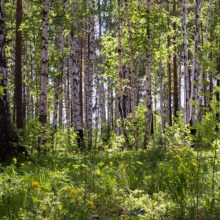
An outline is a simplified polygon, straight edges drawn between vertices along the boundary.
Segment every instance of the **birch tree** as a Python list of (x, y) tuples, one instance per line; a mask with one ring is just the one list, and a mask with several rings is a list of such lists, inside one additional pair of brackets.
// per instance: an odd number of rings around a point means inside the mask
[(42, 124), (45, 125), (47, 121), (47, 88), (48, 68), (48, 58), (49, 30), (49, 14), (50, 4), (50, 0), (44, 0), (43, 5), (43, 11), (42, 30), (42, 44), (41, 63), (41, 84), (40, 89), (41, 91), (40, 96), (39, 115), (39, 119)]
[(85, 92), (85, 119), (87, 134), (87, 143), (88, 149), (92, 149), (92, 138), (93, 118), (93, 82), (94, 70), (95, 50), (95, 32), (94, 27), (95, 29), (94, 16), (95, 4), (95, 0), (93, 0), (88, 2), (89, 10), (89, 19), (86, 23), (86, 32), (87, 30), (86, 37), (86, 41), (85, 43), (87, 44), (85, 50), (85, 86), (84, 84)]
[(57, 72), (56, 76), (54, 78), (54, 103), (53, 122), (53, 126), (55, 130), (57, 129), (58, 117), (58, 107), (59, 109), (59, 121), (59, 125), (62, 125), (62, 116), (61, 117), (60, 115), (62, 115), (62, 110), (61, 109), (63, 108), (62, 104), (59, 103), (62, 102), (62, 93), (63, 79), (62, 81), (63, 73), (63, 31), (61, 27), (60, 27), (56, 37), (56, 44), (58, 53)]
[[(46, 125), (47, 121), (48, 110), (47, 101), (47, 90), (48, 70), (48, 56), (49, 36), (49, 16), (50, 4), (50, 0), (44, 0), (43, 5), (43, 9), (42, 28), (42, 40), (41, 59), (41, 69), (40, 88), (40, 95), (39, 114), (39, 120), (41, 124), (44, 127)], [(45, 136), (45, 131), (43, 130), (40, 138), (40, 142), (38, 146), (38, 150), (39, 154), (41, 150), (41, 146), (45, 147), (45, 141), (46, 143)], [(43, 149), (45, 154), (46, 153), (46, 149)]]
[(99, 97), (99, 107), (101, 123), (101, 132), (102, 140), (105, 140), (106, 132), (106, 125), (107, 127), (106, 118), (106, 102), (105, 83), (105, 79), (103, 76), (103, 66), (102, 68), (103, 62), (103, 57), (101, 53), (101, 46), (102, 28), (103, 24), (102, 20), (101, 7), (101, 2), (102, 1), (98, 0), (98, 4), (99, 18), (98, 16), (99, 24), (99, 56), (98, 61), (100, 65), (98, 73), (99, 81), (98, 89)]
[(77, 35), (73, 32), (69, 35), (70, 52), (71, 51), (69, 60), (70, 68), (70, 81), (71, 89), (72, 117), (72, 121), (74, 129), (77, 133), (78, 137), (78, 141), (79, 147), (80, 147), (82, 151), (84, 147), (83, 144), (83, 127), (81, 114), (82, 114), (80, 106), (80, 72), (78, 55), (79, 51), (79, 39)]
[(146, 55), (146, 65), (145, 69), (146, 73), (146, 98), (147, 104), (146, 123), (146, 129), (144, 143), (144, 147), (146, 147), (149, 141), (150, 135), (154, 134), (153, 133), (153, 106), (152, 91), (152, 87), (151, 69), (152, 61), (151, 42), (150, 15), (151, 6), (151, 2), (150, 0), (146, 0), (147, 20), (147, 25), (146, 29), (147, 35), (148, 42), (147, 40), (148, 45)]

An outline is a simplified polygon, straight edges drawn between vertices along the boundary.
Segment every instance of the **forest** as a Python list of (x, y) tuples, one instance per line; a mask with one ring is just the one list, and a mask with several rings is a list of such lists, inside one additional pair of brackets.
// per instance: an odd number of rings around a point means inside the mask
[(220, 220), (220, 51), (220, 0), (0, 0), (0, 220), (125, 220), (133, 219), (156, 220)]

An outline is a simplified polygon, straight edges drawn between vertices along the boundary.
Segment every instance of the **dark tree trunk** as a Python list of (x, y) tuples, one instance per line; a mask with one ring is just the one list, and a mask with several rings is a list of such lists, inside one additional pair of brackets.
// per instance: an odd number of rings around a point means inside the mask
[(12, 158), (10, 157), (16, 156), (16, 157), (23, 153), (27, 154), (26, 150), (24, 147), (18, 146), (18, 137), (16, 132), (12, 124), (10, 117), (9, 108), (9, 104), (8, 102), (6, 86), (7, 86), (7, 71), (5, 53), (6, 40), (5, 37), (5, 29), (3, 13), (2, 8), (2, 3), (0, 0), (0, 87), (3, 87), (3, 92), (0, 96), (0, 161), (8, 161)]
[(170, 58), (169, 56), (168, 65), (168, 122), (169, 126), (172, 126), (172, 100), (171, 91), (172, 93), (171, 88), (172, 88), (171, 84), (172, 80), (171, 77), (172, 73), (171, 75), (171, 69)]
[(16, 17), (16, 36), (15, 55), (15, 111), (17, 128), (20, 129), (24, 128), (23, 127), (23, 115), (22, 96), (22, 33), (20, 29), (20, 26), (22, 22), (22, 0), (17, 0)]
[[(174, 33), (173, 41), (174, 46), (173, 69), (173, 84), (174, 82), (173, 87), (174, 88), (173, 95), (173, 101), (174, 103), (173, 102), (174, 110), (174, 117), (177, 117), (177, 113), (179, 105), (178, 86), (178, 78), (177, 63), (176, 46), (176, 37)], [(173, 7), (173, 11), (174, 17), (176, 14), (176, 1), (174, 0)], [(173, 23), (173, 29), (175, 34), (176, 32), (176, 22)]]

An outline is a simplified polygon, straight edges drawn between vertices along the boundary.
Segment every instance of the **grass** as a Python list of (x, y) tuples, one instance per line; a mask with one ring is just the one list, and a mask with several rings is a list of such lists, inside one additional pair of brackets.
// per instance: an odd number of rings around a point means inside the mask
[[(195, 215), (196, 181), (196, 172), (197, 168), (195, 159), (196, 154), (192, 149), (166, 152), (165, 150), (157, 148), (153, 148), (148, 150), (134, 150), (108, 153), (102, 152), (92, 152), (84, 154), (64, 153), (55, 152), (49, 154), (45, 157), (35, 157), (32, 162), (17, 164), (15, 159), (12, 165), (5, 167), (0, 167), (0, 219), (49, 219), (53, 220), (60, 219), (90, 219), (98, 215), (100, 219), (134, 219), (138, 218), (147, 219), (194, 219)], [(211, 194), (201, 200), (200, 210), (201, 216), (208, 214), (211, 220), (208, 206), (205, 202), (209, 198)], [(204, 182), (200, 181), (200, 187), (204, 187), (208, 182)]]

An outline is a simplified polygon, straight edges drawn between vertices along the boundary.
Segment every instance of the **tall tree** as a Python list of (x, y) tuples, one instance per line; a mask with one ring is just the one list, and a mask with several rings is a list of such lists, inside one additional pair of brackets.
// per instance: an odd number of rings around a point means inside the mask
[(196, 107), (195, 102), (197, 101), (197, 97), (198, 71), (198, 57), (197, 59), (199, 48), (199, 44), (200, 28), (200, 24), (199, 26), (200, 20), (200, 13), (202, 2), (202, 0), (196, 0), (195, 9), (195, 32), (194, 47), (193, 62), (191, 78), (191, 95), (190, 114), (190, 123), (192, 124), (196, 118)]
[(116, 115), (116, 120), (119, 119), (121, 119), (122, 127), (123, 128), (121, 128), (126, 140), (126, 143), (128, 143), (128, 139), (127, 132), (125, 126), (125, 115), (123, 107), (124, 92), (123, 83), (123, 71), (122, 52), (122, 21), (123, 21), (122, 17), (122, 13), (123, 5), (121, 0), (118, 0), (117, 3), (117, 13), (118, 17), (117, 24), (117, 36), (118, 44), (117, 42), (118, 62), (118, 70), (119, 76), (118, 74), (119, 82), (119, 91), (117, 91), (116, 97), (116, 101), (115, 105), (116, 105), (115, 111)]
[[(174, 32), (173, 41), (174, 48), (173, 57), (173, 103), (174, 116), (177, 117), (177, 113), (179, 106), (178, 102), (179, 104), (178, 87), (178, 72), (177, 59), (176, 36), (175, 37), (176, 33), (177, 25), (175, 21), (173, 23), (173, 28)], [(175, 17), (176, 13), (176, 0), (174, 0), (173, 3), (173, 14)]]
[(187, 27), (187, 6), (188, 2), (187, 0), (183, 0), (182, 5), (183, 3), (182, 7), (183, 13), (182, 11), (183, 19), (183, 39), (184, 53), (183, 57), (184, 65), (184, 109), (185, 121), (188, 125), (189, 121), (189, 110), (190, 92), (190, 80), (188, 66), (188, 44)]
[(103, 24), (102, 15), (101, 11), (102, 12), (101, 8), (102, 4), (100, 0), (98, 0), (98, 9), (99, 31), (99, 57), (98, 62), (100, 63), (100, 67), (98, 73), (99, 82), (98, 89), (99, 103), (99, 107), (101, 123), (101, 132), (102, 140), (105, 141), (106, 134), (106, 124), (107, 126), (106, 119), (106, 103), (105, 84), (105, 79), (103, 76), (103, 67), (102, 67), (104, 59), (101, 53), (101, 47), (102, 29)]
[[(136, 102), (137, 92), (136, 82), (135, 69), (134, 53), (133, 42), (133, 37), (131, 25), (131, 21), (130, 23), (131, 18), (129, 12), (128, 2), (129, 1), (125, 0), (125, 6), (127, 23), (128, 35), (129, 41), (129, 45), (130, 51), (129, 49), (130, 65), (130, 72), (131, 70), (130, 78), (131, 84), (130, 82), (131, 88), (130, 94), (131, 102), (131, 108), (133, 123), (134, 127), (135, 145), (137, 148), (139, 145), (139, 139), (136, 114), (137, 100)], [(131, 3), (133, 2), (131, 1), (130, 1)]]
[[(168, 107), (167, 105), (168, 109), (167, 114), (168, 121), (168, 125), (171, 126), (172, 124), (172, 80), (171, 63), (171, 55), (169, 53), (168, 59), (167, 66), (167, 70), (168, 86), (167, 91)], [(170, 36), (168, 33), (167, 40), (167, 46), (168, 50), (170, 50), (171, 44)], [(170, 28), (170, 19), (168, 16), (167, 23), (168, 28)], [(170, 11), (169, 2), (167, 2), (166, 5), (167, 6), (167, 10), (168, 12)]]
[[(41, 60), (41, 69), (40, 90), (40, 94), (39, 115), (39, 120), (41, 124), (44, 127), (46, 125), (47, 121), (48, 108), (47, 97), (47, 91), (48, 71), (48, 56), (49, 36), (49, 18), (50, 4), (50, 0), (44, 0), (43, 4), (43, 8), (42, 29), (42, 39)], [(38, 146), (38, 151), (40, 154), (41, 148), (42, 145), (44, 148), (44, 153), (46, 153), (45, 142), (45, 131), (43, 127), (42, 133), (40, 137), (40, 142)]]
[(7, 77), (8, 79), (7, 65), (5, 51), (6, 43), (5, 30), (5, 26), (3, 10), (2, 5), (3, 7), (3, 2), (4, 1), (0, 0), (0, 161), (10, 160), (12, 156), (19, 156), (20, 153), (26, 152), (25, 148), (17, 146), (18, 144), (18, 137), (16, 132), (11, 121), (9, 107), (8, 93), (7, 86)]
[(1, 158), (3, 155), (3, 148), (7, 147), (7, 146), (13, 139), (11, 141), (11, 135), (12, 127), (10, 119), (9, 106), (6, 87), (7, 85), (7, 75), (5, 51), (6, 44), (5, 31), (5, 25), (4, 21), (2, 5), (2, 1), (0, 1), (0, 61), (1, 59), (0, 66), (0, 86), (1, 90), (0, 97), (0, 140)]
[(53, 126), (55, 130), (57, 129), (58, 117), (58, 108), (59, 106), (59, 125), (62, 125), (62, 116), (60, 116), (63, 112), (62, 111), (63, 106), (59, 103), (61, 102), (62, 104), (62, 95), (63, 79), (62, 81), (63, 73), (63, 31), (61, 27), (60, 27), (56, 37), (56, 43), (58, 54), (57, 73), (55, 77), (54, 78), (54, 103), (53, 122)]
[(15, 55), (15, 104), (16, 122), (18, 130), (23, 128), (23, 121), (24, 117), (23, 110), (22, 89), (22, 32), (20, 28), (21, 28), (22, 18), (22, 0), (17, 0), (16, 3), (16, 36)]
[(86, 23), (86, 41), (85, 43), (87, 44), (85, 50), (85, 86), (84, 84), (85, 92), (85, 120), (87, 133), (87, 137), (88, 149), (92, 149), (92, 138), (93, 118), (93, 82), (94, 70), (95, 50), (95, 22), (94, 18), (95, 4), (95, 0), (91, 0), (93, 1), (89, 1), (89, 17), (87, 22)]
[(83, 140), (83, 126), (81, 114), (82, 114), (80, 104), (80, 72), (78, 55), (79, 53), (79, 38), (76, 34), (76, 30), (75, 32), (72, 32), (69, 36), (69, 42), (71, 47), (70, 52), (71, 50), (70, 57), (70, 81), (71, 89), (72, 117), (72, 121), (74, 129), (77, 133), (78, 137), (78, 144), (82, 151), (84, 149)]
[(39, 121), (44, 125), (46, 124), (47, 120), (47, 88), (48, 68), (48, 58), (49, 30), (49, 16), (50, 4), (50, 0), (44, 0), (43, 5), (43, 9), (42, 28), (42, 40), (41, 67), (41, 75), (40, 92), (41, 90), (40, 97), (39, 116)]
[(147, 104), (146, 123), (146, 128), (144, 142), (144, 147), (146, 147), (149, 141), (150, 135), (154, 134), (153, 133), (153, 108), (152, 89), (152, 78), (151, 74), (152, 62), (151, 35), (150, 16), (151, 5), (151, 1), (150, 0), (146, 0), (147, 18), (147, 25), (146, 29), (147, 35), (148, 42), (147, 40), (148, 45), (146, 55), (146, 65), (145, 69), (146, 73), (146, 96)]

